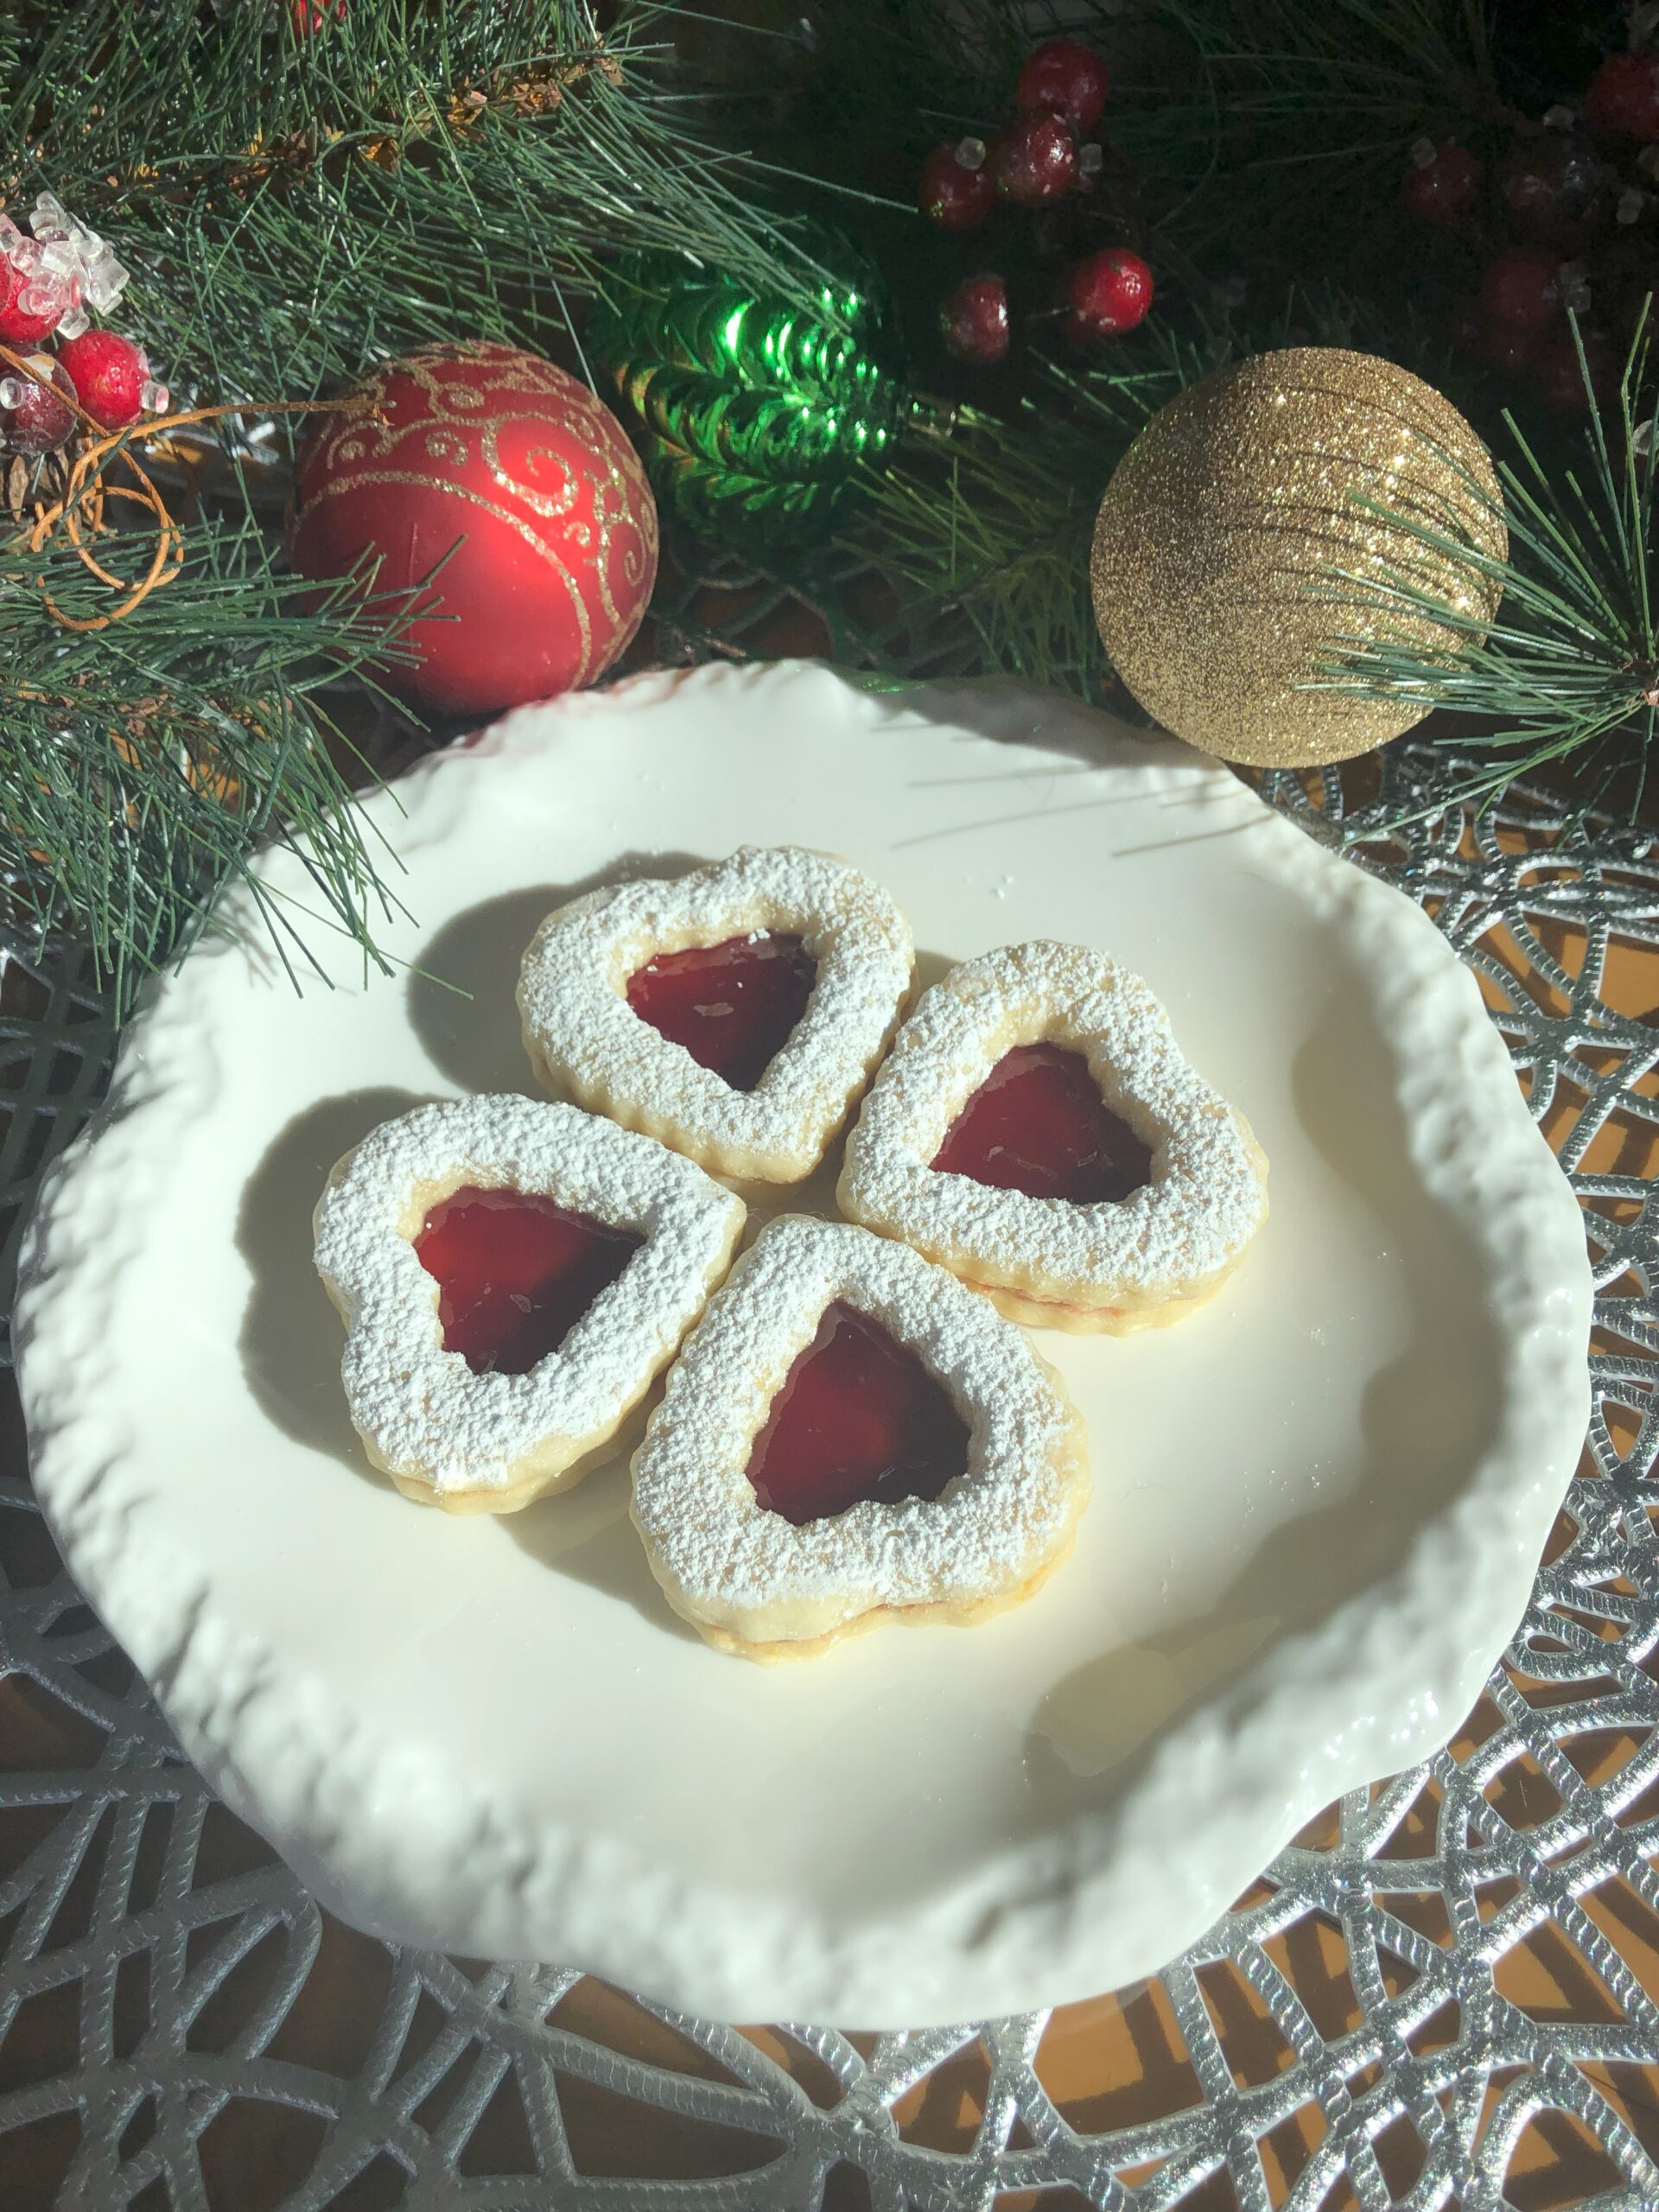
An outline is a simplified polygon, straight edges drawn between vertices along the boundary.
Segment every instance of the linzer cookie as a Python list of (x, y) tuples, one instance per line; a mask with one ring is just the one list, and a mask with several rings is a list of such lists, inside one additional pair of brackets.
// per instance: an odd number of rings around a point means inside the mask
[(335, 1166), (315, 1213), (315, 1264), (348, 1329), (341, 1370), (352, 1419), (371, 1458), (408, 1496), (456, 1511), (511, 1512), (579, 1478), (588, 1456), (610, 1440), (673, 1355), (728, 1267), (746, 1215), (741, 1202), (685, 1159), (568, 1105), (487, 1096), (421, 1107), (377, 1128)]
[(1178, 1319), (1218, 1289), (1266, 1217), (1266, 1160), (1243, 1117), (1193, 1071), (1177, 1046), (1166, 1011), (1146, 984), (1100, 951), (1039, 940), (990, 952), (957, 967), (923, 996), (865, 1100), (849, 1145), (836, 1197), (849, 1217), (914, 1247), (989, 1296), (1004, 1314), (1033, 1325), (1122, 1333)]
[(976, 1623), (1027, 1598), (1066, 1555), (1090, 1489), (1084, 1428), (1058, 1377), (1020, 1331), (920, 1255), (851, 1225), (790, 1215), (768, 1224), (715, 1296), (672, 1370), (633, 1463), (632, 1516), (668, 1601), (718, 1649), (765, 1662), (817, 1656), (851, 1632), (889, 1623)]
[(720, 1173), (786, 1185), (815, 1169), (886, 1049), (901, 1014), (912, 975), (912, 934), (903, 915), (881, 887), (846, 863), (800, 848), (747, 849), (681, 879), (635, 881), (592, 893), (548, 916), (523, 958), (518, 998), (526, 1047), (539, 1079), (552, 1091), (652, 1136)]

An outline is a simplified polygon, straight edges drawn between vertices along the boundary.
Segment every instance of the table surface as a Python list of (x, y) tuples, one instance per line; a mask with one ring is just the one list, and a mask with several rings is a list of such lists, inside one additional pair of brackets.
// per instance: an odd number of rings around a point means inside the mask
[[(383, 1946), (332, 1921), (178, 1758), (155, 1707), (64, 1576), (29, 1496), (22, 1428), (8, 1377), (0, 1405), (0, 2197), (6, 2212), (41, 2206), (510, 2205), (834, 2207), (1324, 2207), (1659, 2205), (1659, 1506), (1652, 1186), (1659, 1106), (1659, 838), (1566, 829), (1548, 801), (1514, 797), (1478, 833), (1459, 810), (1360, 849), (1426, 905), (1474, 966), (1534, 1108), (1579, 1189), (1599, 1281), (1592, 1433), (1525, 1624), (1446, 1756), (1329, 1809), (1200, 1944), (1156, 1980), (1047, 2015), (881, 2038), (818, 2028), (724, 2027), (663, 2013), (556, 1967), (505, 1969)], [(0, 1012), (0, 1183), (13, 1196), (94, 1094), (108, 1039), (101, 1008), (68, 972), (11, 958)], [(1318, 827), (1344, 804), (1339, 780), (1268, 779), (1268, 796)], [(1434, 793), (1428, 752), (1394, 748), (1389, 791)]]

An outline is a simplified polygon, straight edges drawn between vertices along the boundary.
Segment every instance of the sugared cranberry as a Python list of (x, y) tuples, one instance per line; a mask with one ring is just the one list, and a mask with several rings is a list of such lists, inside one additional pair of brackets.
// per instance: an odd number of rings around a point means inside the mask
[(1071, 127), (1058, 116), (1041, 112), (1016, 121), (996, 142), (990, 157), (995, 185), (1005, 196), (1024, 206), (1039, 206), (1071, 190), (1077, 174), (1077, 146)]
[[(987, 218), (996, 203), (996, 187), (987, 162), (984, 147), (978, 141), (968, 140), (935, 146), (923, 161), (918, 179), (918, 204), (924, 215), (945, 230), (966, 230), (976, 226)], [(977, 148), (977, 162), (963, 160), (963, 149)]]
[(1408, 212), (1417, 220), (1439, 226), (1451, 224), (1469, 209), (1479, 188), (1483, 169), (1476, 156), (1454, 141), (1431, 148), (1424, 159), (1413, 158), (1405, 173), (1401, 189)]
[(1554, 316), (1560, 303), (1559, 264), (1552, 256), (1529, 247), (1513, 247), (1498, 255), (1488, 267), (1480, 290), (1481, 309), (1492, 329), (1532, 334), (1542, 330)]
[(1065, 334), (1074, 342), (1087, 343), (1097, 338), (1121, 334), (1136, 327), (1149, 312), (1154, 295), (1153, 272), (1141, 257), (1125, 248), (1109, 248), (1098, 252), (1077, 264), (1067, 274)]
[(1097, 125), (1105, 105), (1109, 79), (1105, 63), (1089, 48), (1071, 39), (1056, 38), (1041, 42), (1031, 53), (1015, 81), (1015, 106), (1023, 113), (1051, 112), (1064, 117), (1078, 134), (1085, 136)]
[(969, 278), (946, 296), (940, 308), (940, 329), (946, 348), (956, 359), (973, 365), (991, 366), (1007, 359), (1010, 343), (1010, 319), (1006, 286), (1001, 276), (984, 274)]
[(0, 395), (13, 404), (0, 406), (0, 445), (11, 451), (34, 456), (53, 451), (63, 444), (75, 426), (76, 414), (71, 403), (74, 389), (60, 364), (48, 353), (37, 353), (23, 358), (35, 376), (9, 369), (0, 379)]
[(142, 347), (116, 332), (91, 327), (62, 345), (59, 356), (84, 410), (105, 430), (119, 431), (137, 421), (142, 410), (144, 387), (149, 379), (149, 365)]
[(11, 346), (33, 344), (49, 334), (56, 327), (68, 302), (59, 287), (52, 287), (53, 303), (44, 308), (25, 308), (22, 303), (22, 296), (33, 280), (33, 272), (20, 268), (4, 256), (0, 254), (0, 340)]
[(1650, 52), (1611, 54), (1599, 65), (1586, 88), (1583, 102), (1583, 116), (1592, 128), (1606, 135), (1650, 143), (1659, 140), (1659, 54)]

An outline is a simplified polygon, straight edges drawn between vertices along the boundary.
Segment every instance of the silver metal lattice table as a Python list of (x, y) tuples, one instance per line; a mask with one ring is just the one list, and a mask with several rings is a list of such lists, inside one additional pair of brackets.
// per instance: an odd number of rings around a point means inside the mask
[[(1610, 950), (1658, 988), (1659, 838), (1571, 824), (1541, 795), (1516, 791), (1481, 824), (1435, 803), (1436, 755), (1398, 746), (1387, 758), (1382, 799), (1346, 821), (1364, 860), (1423, 902), (1481, 979), (1529, 1095), (1580, 1197), (1599, 1291), (1589, 1448), (1525, 1618), (1460, 1749), (1343, 1802), (1319, 1834), (1306, 1833), (1152, 1993), (1179, 2040), (1191, 2095), (1171, 2110), (1106, 2120), (1066, 2097), (1043, 2057), (1046, 2015), (870, 2039), (811, 2025), (760, 2035), (639, 2006), (657, 2044), (604, 2031), (573, 2005), (579, 1977), (559, 1967), (487, 1967), (352, 1938), (355, 2044), (318, 2019), (324, 1916), (288, 1871), (243, 1840), (179, 1754), (159, 1713), (55, 1563), (20, 1471), (0, 1484), (0, 2204), (109, 2208), (250, 2204), (627, 2208), (988, 2208), (1000, 2199), (1151, 2212), (1192, 2196), (1262, 2212), (1271, 2204), (1493, 2208), (1519, 2202), (1659, 2207), (1659, 2063), (1658, 1958), (1659, 1649), (1659, 1318), (1653, 1305), (1659, 1230), (1648, 1171), (1658, 1115), (1659, 1018), (1610, 988)], [(64, 973), (12, 962), (3, 1175), (13, 1205), (95, 1092), (110, 1038), (96, 1000)], [(1563, 2018), (1516, 1996), (1509, 1967), (1546, 1929), (1599, 1996)], [(595, 2097), (610, 2100), (617, 2140), (695, 2132), (695, 2158), (595, 2171), (579, 2123)], [(1518, 2153), (1555, 2127), (1576, 2144), (1582, 2184), (1551, 2197)], [(1268, 779), (1267, 795), (1322, 837), (1338, 835), (1343, 786), (1332, 774), (1317, 804), (1288, 776)], [(969, 2051), (979, 2086), (947, 2141), (913, 2114)], [(1309, 1995), (1305, 1936), (1339, 1945), (1340, 2018)], [(1270, 2063), (1240, 2065), (1238, 2023), (1217, 2008), (1217, 1974), (1243, 1993)], [(58, 1748), (38, 1769), (4, 1751), (35, 1732)], [(1379, 827), (1402, 804), (1427, 810), (1406, 831)], [(238, 2162), (221, 2150), (233, 2120), (253, 2146)]]

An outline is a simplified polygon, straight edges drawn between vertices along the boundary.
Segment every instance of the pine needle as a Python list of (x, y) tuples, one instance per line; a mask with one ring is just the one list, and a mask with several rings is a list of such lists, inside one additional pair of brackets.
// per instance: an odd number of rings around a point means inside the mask
[[(1617, 403), (1583, 435), (1583, 467), (1548, 465), (1510, 418), (1511, 454), (1497, 462), (1510, 544), (1507, 560), (1493, 561), (1406, 516), (1389, 516), (1392, 524), (1438, 554), (1467, 562), (1503, 592), (1497, 619), (1490, 626), (1396, 571), (1373, 582), (1333, 574), (1329, 595), (1370, 617), (1364, 628), (1346, 631), (1313, 687), (1370, 699), (1414, 698), (1457, 714), (1459, 753), (1485, 748), (1503, 756), (1491, 772), (1471, 778), (1465, 796), (1491, 796), (1511, 777), (1572, 760), (1599, 804), (1624, 777), (1628, 806), (1637, 805), (1659, 703), (1659, 641), (1649, 574), (1655, 499), (1653, 456), (1659, 436), (1659, 405), (1649, 386), (1646, 316), (1628, 356)], [(1429, 645), (1390, 632), (1391, 618), (1435, 632)], [(1580, 370), (1590, 382), (1580, 341)]]

